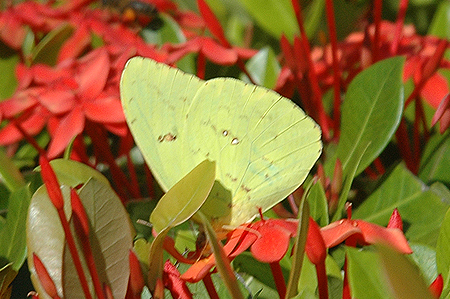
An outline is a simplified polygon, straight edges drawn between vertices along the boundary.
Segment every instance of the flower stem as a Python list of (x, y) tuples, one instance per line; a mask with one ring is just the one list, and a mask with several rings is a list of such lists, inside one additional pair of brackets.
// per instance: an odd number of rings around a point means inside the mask
[(279, 263), (280, 262), (273, 262), (269, 264), (272, 272), (277, 290), (280, 297), (281, 298), (285, 298), (286, 294), (286, 284), (283, 275), (281, 267)]
[(213, 299), (220, 299), (214, 286), (213, 282), (211, 278), (211, 273), (210, 273), (203, 278), (203, 282), (208, 293), (210, 298)]
[(326, 273), (325, 262), (322, 262), (315, 265), (316, 269), (317, 276), (318, 282), (318, 286), (319, 298), (322, 299), (327, 299), (329, 298), (328, 291), (328, 282)]

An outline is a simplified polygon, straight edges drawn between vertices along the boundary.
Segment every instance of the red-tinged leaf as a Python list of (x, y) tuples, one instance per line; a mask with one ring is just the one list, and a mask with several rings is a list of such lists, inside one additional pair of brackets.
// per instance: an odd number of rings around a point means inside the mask
[(402, 231), (403, 231), (403, 224), (402, 219), (399, 213), (397, 208), (395, 208), (390, 218), (388, 223), (387, 228), (396, 228)]
[(443, 278), (441, 274), (440, 273), (434, 281), (433, 281), (429, 287), (429, 289), (432, 294), (435, 298), (440, 298), (441, 295), (443, 290), (443, 285), (444, 283)]
[(80, 56), (83, 52), (90, 44), (91, 40), (91, 36), (89, 31), (87, 27), (87, 23), (84, 22), (79, 25), (72, 36), (64, 43), (59, 52), (57, 59), (58, 63), (69, 58), (74, 59)]
[(186, 299), (192, 298), (192, 294), (187, 286), (185, 281), (180, 278), (180, 274), (176, 267), (168, 260), (167, 260), (164, 265), (163, 279), (164, 285), (170, 292), (173, 298)]
[(271, 225), (273, 224), (269, 222), (262, 225), (257, 231), (261, 234), (251, 247), (251, 252), (254, 257), (258, 260), (265, 263), (271, 263), (280, 261), (286, 253), (288, 249), (291, 233), (283, 227), (275, 225)]
[(82, 101), (96, 98), (101, 92), (104, 88), (109, 74), (110, 68), (110, 62), (108, 54), (104, 48), (99, 48), (79, 60), (80, 63), (78, 76), (77, 77), (77, 81), (79, 85), (79, 95)]
[(13, 97), (0, 103), (0, 108), (2, 111), (5, 118), (11, 118), (24, 111), (30, 108), (37, 103), (37, 97), (39, 93), (43, 89), (39, 88), (31, 88), (24, 91), (20, 91), (16, 93)]
[(440, 123), (439, 130), (442, 135), (450, 126), (450, 110), (446, 110), (442, 116), (440, 120)]
[(47, 294), (52, 298), (59, 298), (56, 287), (46, 268), (37, 255), (33, 253), (33, 262), (35, 270), (40, 282), (44, 289)]
[(38, 99), (41, 104), (54, 114), (61, 114), (71, 111), (76, 104), (75, 96), (73, 92), (69, 90), (55, 90), (49, 89), (40, 94)]
[(390, 246), (394, 249), (401, 253), (409, 254), (413, 252), (412, 251), (402, 231), (398, 229), (394, 228), (387, 228), (360, 220), (355, 220), (358, 226), (361, 230), (364, 237), (365, 242), (369, 244), (373, 244), (378, 242), (382, 242)]
[(215, 37), (219, 40), (222, 45), (228, 48), (231, 48), (231, 46), (225, 37), (223, 29), (219, 21), (216, 17), (215, 15), (204, 0), (197, 0), (198, 7), (201, 14), (208, 28)]
[(41, 176), (46, 188), (49, 197), (52, 203), (58, 211), (62, 210), (64, 207), (64, 203), (63, 196), (61, 191), (60, 186), (55, 173), (51, 167), (48, 160), (45, 156), (40, 156), (39, 162), (41, 167)]
[(136, 255), (132, 249), (131, 248), (129, 252), (130, 274), (129, 285), (134, 297), (139, 298), (140, 298), (141, 293), (145, 285), (145, 280), (144, 282), (142, 270), (139, 261)]
[(202, 46), (202, 52), (205, 56), (207, 58), (211, 61), (217, 64), (222, 65), (231, 65), (235, 64), (238, 59), (237, 53), (233, 49), (229, 49), (222, 46), (213, 40), (208, 38), (204, 38)]
[(102, 123), (125, 123), (125, 118), (121, 104), (120, 99), (111, 97), (106, 97), (108, 98), (97, 99), (93, 101), (86, 102), (83, 104), (84, 110), (86, 117), (94, 121)]
[(310, 217), (309, 220), (308, 233), (307, 237), (305, 250), (307, 255), (309, 259), (314, 265), (318, 265), (323, 264), (325, 260), (327, 255), (327, 251), (323, 237), (322, 237), (319, 225), (314, 221), (312, 217)]
[(429, 78), (421, 90), (421, 95), (432, 107), (436, 109), (439, 105), (443, 98), (450, 92), (447, 80), (445, 77), (438, 73), (435, 74)]
[(446, 94), (441, 100), (437, 109), (434, 115), (433, 116), (431, 123), (431, 126), (433, 126), (442, 118), (446, 111), (450, 109), (450, 94)]
[(59, 125), (56, 129), (52, 137), (48, 150), (47, 154), (49, 158), (53, 158), (61, 154), (68, 145), (73, 138), (82, 132), (84, 128), (85, 120), (83, 113), (80, 107), (76, 106), (71, 112), (66, 115), (60, 120)]

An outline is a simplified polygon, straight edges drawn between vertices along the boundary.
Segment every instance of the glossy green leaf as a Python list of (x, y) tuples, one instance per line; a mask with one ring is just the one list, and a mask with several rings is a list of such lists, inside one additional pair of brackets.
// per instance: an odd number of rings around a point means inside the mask
[(382, 299), (395, 298), (390, 295), (384, 281), (380, 266), (380, 260), (376, 252), (369, 250), (364, 250), (348, 247), (346, 249), (348, 265), (348, 276), (352, 297), (360, 299)]
[(450, 18), (449, 13), (450, 7), (450, 3), (445, 1), (441, 1), (438, 6), (435, 12), (430, 26), (428, 30), (428, 34), (439, 37), (445, 39), (450, 39)]
[(395, 299), (410, 299), (414, 298), (421, 299), (432, 299), (434, 298), (428, 290), (428, 287), (420, 274), (417, 267), (404, 255), (398, 253), (389, 247), (381, 244), (376, 246), (380, 259), (382, 268), (385, 275), (387, 285), (390, 285), (390, 291)]
[[(257, 85), (263, 86), (270, 89), (274, 88), (277, 81), (280, 70), (281, 69), (274, 52), (270, 47), (264, 47), (247, 62), (246, 65), (247, 70)], [(244, 81), (249, 81), (248, 77), (244, 74), (240, 77)]]
[(307, 194), (307, 199), (309, 206), (310, 214), (312, 218), (318, 223), (320, 227), (326, 226), (329, 222), (328, 207), (327, 199), (322, 184), (319, 182), (317, 182), (312, 185)]
[(341, 134), (337, 149), (337, 156), (342, 162), (343, 169), (346, 169), (349, 162), (359, 152), (368, 145), (357, 170), (356, 175), (365, 169), (381, 152), (390, 140), (399, 124), (403, 109), (403, 103), (404, 99), (402, 78), (404, 59), (403, 57), (394, 57), (379, 62), (366, 69), (357, 75), (352, 81), (349, 86), (342, 106), (341, 127)]
[[(131, 247), (134, 233), (127, 214), (120, 200), (109, 185), (91, 178), (79, 191), (79, 195), (88, 216), (90, 225), (90, 234), (89, 239), (98, 271), (102, 282), (108, 284), (116, 298), (124, 298), (128, 283), (129, 269), (128, 254)], [(60, 296), (66, 298), (83, 298), (78, 278), (65, 242), (65, 236), (56, 211), (49, 199), (44, 185), (33, 194), (28, 214), (27, 229), (28, 262), (33, 283), (38, 292), (45, 298), (45, 293), (37, 278), (32, 259), (32, 253), (37, 254), (46, 267), (55, 283)], [(66, 216), (70, 221), (72, 213), (70, 203), (69, 187), (63, 185), (61, 189), (63, 193), (65, 205), (64, 206)], [(83, 240), (76, 240), (80, 244)], [(82, 257), (82, 264), (86, 264)]]
[(2, 100), (12, 96), (17, 86), (17, 80), (15, 76), (15, 68), (18, 63), (20, 59), (18, 54), (14, 51), (9, 48), (4, 44), (0, 41), (0, 74), (2, 74), (2, 79), (0, 82), (0, 100)]
[(241, 292), (229, 260), (223, 249), (222, 243), (220, 244), (212, 227), (208, 219), (204, 215), (200, 213), (200, 215), (203, 224), (206, 229), (205, 230), (207, 236), (213, 250), (214, 258), (215, 256), (216, 267), (222, 278), (228, 290), (234, 299), (244, 298)]
[(442, 135), (436, 134), (430, 138), (425, 147), (421, 161), (420, 166), (419, 173), (419, 177), (426, 183), (431, 183), (437, 181), (444, 183), (450, 186), (450, 173), (448, 170), (450, 166), (450, 136), (449, 132)]
[[(109, 185), (109, 180), (98, 171), (80, 162), (64, 159), (57, 159), (50, 161), (50, 165), (51, 165), (57, 177), (60, 184), (75, 187), (85, 183), (91, 178), (94, 178), (98, 181), (106, 185)], [(40, 166), (35, 169), (35, 171), (40, 171)]]
[[(137, 238), (141, 238), (150, 239), (152, 235), (152, 228), (150, 224), (144, 223), (149, 221), (150, 215), (157, 203), (157, 200), (145, 199), (127, 202), (126, 207), (128, 213), (130, 217), (132, 223), (137, 233)], [(146, 221), (141, 224), (141, 220)]]
[(0, 259), (5, 258), (10, 262), (12, 262), (12, 269), (18, 271), (22, 265), (26, 258), (26, 223), (28, 208), (30, 202), (31, 196), (28, 185), (27, 185), (11, 193), (9, 200), (8, 211), (5, 223), (0, 233)]
[(444, 279), (446, 289), (449, 289), (450, 279), (450, 253), (449, 255), (450, 249), (450, 210), (447, 210), (446, 214), (441, 226), (437, 243), (436, 250), (436, 261), (438, 273), (441, 273)]
[(198, 211), (205, 201), (209, 194), (214, 183), (216, 163), (208, 160), (205, 160), (196, 167), (170, 189), (160, 200), (150, 216), (150, 220), (156, 232), (160, 232), (167, 227), (171, 228), (184, 222), (190, 218)]
[(309, 205), (307, 200), (304, 197), (299, 207), (298, 215), (299, 223), (297, 227), (297, 234), (294, 240), (295, 240), (294, 250), (291, 258), (292, 262), (292, 266), (290, 271), (287, 285), (286, 298), (290, 298), (296, 295), (298, 291), (297, 288), (300, 278), (302, 271), (303, 262), (305, 254), (306, 239), (307, 239), (310, 211)]
[(67, 23), (63, 23), (58, 27), (54, 29), (43, 38), (35, 47), (32, 52), (32, 59), (34, 63), (43, 63), (52, 66), (56, 64), (59, 51), (64, 42), (72, 35), (74, 29), (71, 25)]
[(278, 39), (284, 34), (292, 41), (295, 34), (299, 33), (297, 22), (293, 9), (292, 4), (290, 0), (274, 0), (266, 1), (263, 6), (256, 0), (240, 0), (239, 2), (245, 7), (247, 11), (263, 29)]
[(438, 274), (437, 266), (436, 261), (436, 250), (429, 246), (421, 244), (415, 243), (409, 243), (410, 246), (413, 252), (410, 256), (411, 258), (416, 264), (420, 269), (422, 275), (426, 281), (426, 284), (429, 285), (435, 280)]
[(128, 124), (137, 144), (156, 179), (165, 191), (169, 189), (203, 160), (208, 159), (217, 163), (216, 181), (209, 196), (201, 210), (213, 223), (215, 229), (222, 229), (224, 225), (235, 227), (250, 221), (259, 214), (260, 209), (265, 212), (293, 192), (304, 180), (315, 162), (320, 155), (322, 146), (320, 130), (316, 123), (291, 101), (270, 90), (231, 78), (217, 78), (205, 81), (160, 63), (140, 57), (135, 57), (128, 61), (121, 79), (121, 98)]
[(22, 175), (19, 170), (8, 156), (3, 148), (0, 148), (0, 175), (3, 181), (10, 191), (17, 190), (25, 185), (25, 181)]
[(433, 188), (429, 188), (410, 172), (406, 168), (404, 164), (399, 164), (389, 175), (383, 183), (354, 211), (353, 218), (361, 219), (378, 224), (383, 226), (387, 225), (390, 216), (395, 208), (398, 208), (404, 222), (404, 226), (405, 234), (408, 240), (429, 245), (434, 247), (436, 243), (440, 227), (446, 211), (449, 208), (448, 199), (442, 198)]

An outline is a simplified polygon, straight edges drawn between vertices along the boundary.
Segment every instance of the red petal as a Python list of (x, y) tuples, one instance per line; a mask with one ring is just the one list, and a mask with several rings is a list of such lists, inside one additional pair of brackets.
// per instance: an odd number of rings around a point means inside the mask
[(358, 226), (361, 230), (365, 241), (369, 244), (373, 244), (377, 242), (383, 242), (388, 244), (401, 253), (407, 253), (405, 254), (413, 253), (402, 231), (396, 228), (387, 228), (370, 223), (360, 220), (355, 220)]
[(195, 283), (203, 279), (210, 271), (215, 265), (215, 262), (214, 255), (210, 255), (208, 258), (202, 259), (190, 267), (186, 272), (181, 275), (181, 279), (182, 279), (188, 282)]
[(60, 120), (59, 125), (56, 129), (49, 146), (47, 154), (48, 158), (53, 158), (61, 154), (64, 150), (69, 144), (72, 139), (83, 131), (84, 127), (85, 119), (83, 114), (81, 108), (77, 106), (69, 113)]
[[(48, 118), (48, 114), (39, 107), (36, 107), (35, 111), (29, 114), (20, 116), (15, 122), (20, 124), (23, 129), (31, 136), (38, 134), (43, 128)], [(10, 123), (0, 130), (0, 144), (3, 145), (11, 144), (19, 141), (23, 139), (23, 135), (17, 128), (14, 123)]]
[(98, 99), (94, 101), (86, 102), (83, 104), (84, 112), (87, 118), (97, 122), (104, 123), (121, 123), (125, 122), (125, 118), (121, 104), (120, 100), (118, 98), (108, 97), (109, 98)]
[(439, 73), (435, 73), (434, 75), (429, 78), (423, 87), (421, 91), (421, 95), (432, 107), (436, 109), (439, 105), (443, 98), (449, 93), (449, 89), (447, 80)]
[(333, 247), (341, 243), (351, 236), (356, 236), (363, 240), (361, 229), (355, 226), (353, 221), (345, 219), (330, 224), (326, 226), (321, 229), (321, 233), (326, 247), (329, 248)]
[(235, 64), (238, 58), (237, 53), (233, 49), (229, 49), (222, 46), (213, 40), (209, 38), (204, 38), (202, 41), (202, 53), (211, 61), (217, 64), (222, 65), (231, 65)]
[(322, 263), (326, 260), (327, 252), (324, 240), (321, 234), (320, 228), (318, 224), (314, 221), (312, 217), (309, 217), (309, 225), (306, 246), (305, 250), (309, 259), (313, 264), (317, 265)]
[(71, 76), (71, 71), (65, 68), (53, 68), (43, 64), (37, 64), (32, 67), (32, 71), (34, 76), (34, 80), (36, 83), (43, 84), (47, 84), (51, 83), (55, 81), (58, 81)]
[(253, 244), (251, 247), (251, 252), (256, 259), (262, 262), (268, 263), (277, 262), (281, 260), (286, 253), (288, 249), (290, 237), (291, 235), (289, 231), (279, 226), (273, 225), (269, 222), (267, 222), (259, 228), (258, 231), (261, 235)]
[(104, 127), (109, 131), (114, 134), (118, 136), (124, 136), (129, 132), (126, 123), (104, 123)]
[(233, 47), (233, 49), (237, 54), (239, 57), (246, 60), (252, 58), (256, 53), (257, 55), (258, 51), (253, 49), (242, 48), (238, 47)]
[(20, 91), (16, 93), (13, 97), (0, 103), (0, 107), (2, 111), (5, 118), (11, 118), (15, 116), (20, 113), (21, 113), (30, 108), (37, 103), (36, 96), (42, 89), (38, 88), (31, 88), (24, 91)]
[(140, 263), (136, 255), (132, 249), (130, 249), (129, 252), (129, 258), (130, 272), (129, 285), (132, 292), (135, 297), (140, 298), (141, 293), (145, 285), (145, 282), (144, 282), (142, 270), (140, 266)]
[(431, 126), (434, 126), (443, 116), (446, 110), (447, 111), (450, 107), (450, 94), (447, 94), (441, 101), (434, 115), (433, 116), (431, 123)]
[(168, 260), (167, 260), (164, 265), (163, 279), (164, 285), (170, 291), (173, 298), (185, 299), (192, 298), (192, 294), (187, 286), (185, 281), (180, 278), (180, 274), (177, 268)]
[(435, 298), (440, 298), (441, 295), (443, 290), (443, 278), (441, 274), (439, 274), (429, 287), (430, 292), (432, 293)]
[(39, 100), (41, 104), (45, 107), (51, 112), (55, 114), (60, 114), (68, 112), (73, 108), (76, 104), (75, 96), (72, 91), (64, 90), (51, 90), (51, 89), (43, 93), (39, 96)]
[(0, 34), (1, 40), (9, 46), (14, 49), (20, 49), (23, 42), (26, 36), (27, 31), (20, 21), (20, 20), (15, 14), (10, 11), (6, 11), (2, 13), (0, 20)]
[(247, 249), (256, 241), (257, 237), (253, 230), (253, 224), (250, 229), (250, 225), (245, 225), (238, 228), (232, 231), (231, 235), (228, 237), (227, 242), (224, 246), (224, 250), (228, 256), (232, 258), (235, 257)]
[(208, 28), (215, 37), (220, 41), (223, 46), (230, 48), (231, 46), (227, 40), (224, 34), (223, 29), (219, 21), (216, 17), (212, 10), (209, 7), (207, 3), (203, 0), (197, 0), (198, 7), (201, 14)]
[(403, 230), (403, 224), (402, 219), (399, 213), (397, 208), (395, 208), (390, 218), (388, 223), (387, 228), (396, 228), (401, 230), (402, 232)]
[(52, 298), (59, 298), (56, 287), (51, 277), (46, 268), (42, 262), (34, 252), (33, 255), (33, 262), (36, 273), (40, 283), (43, 287), (48, 296)]
[(105, 48), (100, 48), (80, 59), (79, 73), (77, 77), (77, 81), (79, 85), (79, 90), (80, 98), (84, 101), (87, 99), (93, 99), (97, 97), (101, 92), (104, 88), (109, 74), (110, 68), (110, 63), (109, 56)]

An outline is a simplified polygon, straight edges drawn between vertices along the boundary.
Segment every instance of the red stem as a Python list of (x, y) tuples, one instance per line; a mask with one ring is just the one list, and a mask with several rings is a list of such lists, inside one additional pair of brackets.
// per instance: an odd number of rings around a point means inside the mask
[(75, 243), (70, 227), (65, 215), (64, 209), (59, 209), (57, 210), (65, 235), (66, 239), (77, 273), (79, 277), (84, 294), (86, 299), (92, 299), (89, 288), (87, 280), (83, 270), (78, 252)]
[(273, 262), (269, 264), (272, 272), (277, 290), (280, 298), (285, 298), (286, 294), (286, 284), (283, 275), (281, 267), (279, 263), (280, 262)]
[(376, 63), (379, 59), (380, 41), (380, 29), (382, 13), (382, 0), (375, 0), (374, 3), (374, 8), (373, 12), (375, 27), (374, 37), (373, 41), (372, 52), (372, 63)]
[(33, 138), (24, 130), (19, 122), (15, 119), (11, 121), (14, 125), (20, 132), (28, 143), (29, 143), (39, 152), (39, 156), (40, 155), (46, 156), (45, 150), (36, 142), (34, 138)]
[(201, 79), (205, 79), (205, 78), (206, 60), (204, 54), (200, 51), (197, 58), (197, 74), (195, 75)]
[(347, 258), (345, 258), (344, 267), (344, 273), (343, 290), (342, 299), (351, 299), (350, 288), (348, 281), (348, 277), (347, 273), (348, 271)]
[(138, 196), (141, 197), (142, 197), (142, 195), (140, 191), (139, 184), (136, 171), (135, 166), (133, 163), (129, 151), (126, 155), (127, 161), (127, 166), (130, 177), (130, 180), (133, 187), (133, 190), (135, 190), (138, 192)]
[(203, 282), (210, 298), (213, 299), (220, 299), (215, 288), (211, 278), (211, 273), (210, 273), (203, 278)]
[(402, 31), (407, 8), (408, 4), (408, 0), (400, 0), (399, 7), (398, 15), (397, 16), (395, 32), (393, 41), (390, 48), (390, 52), (391, 56), (394, 56), (397, 52), (399, 43), (402, 37)]
[(340, 73), (338, 57), (337, 36), (336, 31), (335, 18), (333, 4), (332, 0), (326, 0), (326, 12), (327, 20), (329, 35), (331, 43), (332, 53), (333, 77), (334, 77), (333, 84), (333, 92), (334, 97), (333, 104), (334, 138), (339, 138), (340, 116), (341, 97), (340, 96)]
[(315, 265), (316, 269), (317, 276), (318, 282), (318, 287), (319, 299), (327, 299), (329, 298), (328, 291), (328, 283), (326, 271), (325, 263), (324, 261)]

